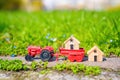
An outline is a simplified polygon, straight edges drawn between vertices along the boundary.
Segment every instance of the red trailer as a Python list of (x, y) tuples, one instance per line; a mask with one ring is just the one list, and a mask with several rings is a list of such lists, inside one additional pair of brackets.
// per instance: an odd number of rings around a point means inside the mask
[(60, 53), (62, 56), (66, 56), (68, 59), (69, 60), (72, 62), (76, 62), (74, 61), (78, 62), (81, 62), (83, 60), (85, 51), (83, 48), (81, 48), (78, 50), (72, 50), (68, 49), (60, 48)]

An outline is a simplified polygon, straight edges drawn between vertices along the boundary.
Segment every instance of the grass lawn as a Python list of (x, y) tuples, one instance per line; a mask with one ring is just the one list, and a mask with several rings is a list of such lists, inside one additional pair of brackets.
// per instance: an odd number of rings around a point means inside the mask
[(14, 12), (6, 12), (0, 11), (0, 55), (10, 55), (12, 54), (23, 55), (27, 54), (27, 52), (26, 48), (30, 45), (35, 45), (43, 47), (46, 46), (53, 46), (56, 52), (58, 49), (62, 44), (64, 40), (65, 40), (72, 35), (73, 35), (81, 42), (80, 46), (84, 48), (85, 48), (86, 52), (92, 47), (95, 45), (98, 45), (100, 49), (102, 49), (107, 57), (110, 53), (114, 53), (115, 55), (120, 56), (120, 11), (109, 12), (105, 11), (96, 12), (92, 11), (50, 11), (30, 12), (32, 13), (26, 12), (22, 12), (18, 11)]

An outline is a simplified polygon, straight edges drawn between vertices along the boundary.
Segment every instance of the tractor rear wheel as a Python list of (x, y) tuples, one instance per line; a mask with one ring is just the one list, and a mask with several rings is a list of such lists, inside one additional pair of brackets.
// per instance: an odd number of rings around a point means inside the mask
[(50, 51), (46, 50), (42, 50), (41, 54), (40, 55), (41, 60), (44, 61), (49, 61), (51, 59), (51, 55)]
[(25, 58), (27, 61), (33, 61), (34, 59), (32, 56), (28, 55), (26, 55)]

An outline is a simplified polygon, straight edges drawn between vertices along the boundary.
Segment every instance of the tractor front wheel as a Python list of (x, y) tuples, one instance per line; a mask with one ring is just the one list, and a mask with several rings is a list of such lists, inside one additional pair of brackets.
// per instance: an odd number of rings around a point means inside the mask
[(33, 61), (34, 59), (32, 56), (28, 55), (25, 56), (26, 61)]

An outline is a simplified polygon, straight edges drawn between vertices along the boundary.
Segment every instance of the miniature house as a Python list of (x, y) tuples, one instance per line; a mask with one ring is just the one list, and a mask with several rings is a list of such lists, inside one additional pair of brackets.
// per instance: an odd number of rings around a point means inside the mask
[(92, 48), (87, 52), (88, 56), (88, 61), (96, 61), (94, 62), (99, 61), (103, 61), (103, 55), (104, 53), (96, 46), (95, 46)]
[(65, 40), (63, 44), (65, 49), (68, 49), (79, 50), (79, 46), (80, 42), (73, 36), (69, 37), (66, 41)]

